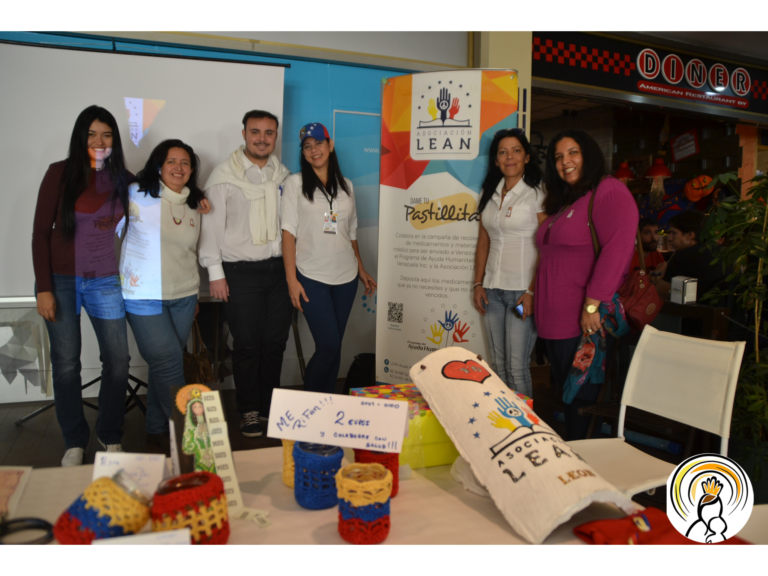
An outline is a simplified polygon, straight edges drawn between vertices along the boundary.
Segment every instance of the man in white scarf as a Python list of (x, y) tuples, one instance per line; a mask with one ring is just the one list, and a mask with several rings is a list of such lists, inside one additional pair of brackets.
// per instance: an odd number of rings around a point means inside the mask
[(199, 263), (208, 270), (211, 295), (225, 302), (225, 309), (233, 339), (233, 372), (238, 408), (243, 418), (240, 425), (241, 433), (247, 437), (257, 437), (263, 434), (260, 419), (268, 414), (273, 389), (279, 386), (283, 355), (291, 323), (292, 311), (282, 259), (281, 232), (279, 215), (283, 181), (291, 174), (274, 154), (279, 124), (277, 117), (266, 111), (252, 110), (243, 117), (243, 144), (213, 170), (204, 188), (212, 210), (203, 218), (199, 250)]

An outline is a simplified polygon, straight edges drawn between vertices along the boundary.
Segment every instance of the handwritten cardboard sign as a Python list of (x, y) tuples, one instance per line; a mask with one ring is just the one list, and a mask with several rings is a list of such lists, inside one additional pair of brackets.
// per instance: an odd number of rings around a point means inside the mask
[(269, 437), (394, 453), (401, 452), (409, 402), (387, 399), (347, 396), (281, 389), (274, 389), (267, 433)]
[(165, 454), (146, 454), (119, 452), (96, 452), (92, 480), (105, 476), (113, 476), (118, 470), (123, 469), (138, 486), (147, 498), (152, 498), (158, 485), (162, 480), (166, 469), (165, 464)]

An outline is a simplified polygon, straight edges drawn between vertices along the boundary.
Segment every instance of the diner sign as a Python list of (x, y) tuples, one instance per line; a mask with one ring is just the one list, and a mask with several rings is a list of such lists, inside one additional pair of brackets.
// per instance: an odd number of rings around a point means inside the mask
[(541, 543), (558, 526), (594, 502), (613, 503), (629, 515), (638, 508), (627, 496), (605, 480), (588, 464), (550, 427), (535, 414), (492, 370), (480, 356), (465, 349), (454, 347), (433, 352), (412, 367), (411, 377), (461, 455), (469, 464), (479, 483), (486, 488), (494, 502), (515, 531), (531, 543)]
[(401, 452), (408, 410), (408, 402), (389, 399), (348, 396), (282, 389), (278, 388), (273, 393), (267, 432), (268, 437), (393, 453)]
[(533, 34), (532, 73), (534, 79), (554, 80), (585, 86), (616, 90), (618, 99), (629, 99), (621, 94), (639, 94), (663, 98), (668, 106), (675, 101), (707, 105), (720, 110), (727, 115), (740, 117), (739, 112), (746, 113), (751, 117), (755, 115), (768, 116), (768, 71), (761, 69), (694, 55), (678, 50), (672, 50), (595, 34), (576, 32), (538, 32)]

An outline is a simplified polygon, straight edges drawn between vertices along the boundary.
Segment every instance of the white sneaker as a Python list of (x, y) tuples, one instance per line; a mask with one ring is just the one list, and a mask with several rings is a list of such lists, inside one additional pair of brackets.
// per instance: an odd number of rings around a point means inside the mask
[(123, 452), (123, 449), (121, 444), (106, 444), (99, 439), (98, 438), (99, 443), (106, 451), (107, 452)]
[(84, 449), (76, 447), (75, 448), (71, 448), (66, 451), (62, 459), (61, 464), (62, 467), (70, 467), (75, 466), (82, 465), (84, 456)]

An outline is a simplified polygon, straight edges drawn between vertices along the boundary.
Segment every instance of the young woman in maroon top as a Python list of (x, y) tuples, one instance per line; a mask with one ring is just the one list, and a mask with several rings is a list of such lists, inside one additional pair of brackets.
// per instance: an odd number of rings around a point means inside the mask
[(104, 108), (92, 105), (81, 112), (76, 121), (70, 141), (68, 159), (50, 165), (41, 185), (38, 197), (33, 229), (33, 261), (36, 279), (37, 310), (46, 321), (50, 342), (56, 414), (64, 436), (66, 451), (61, 465), (70, 466), (81, 464), (89, 441), (90, 429), (83, 412), (81, 388), (80, 359), (81, 347), (80, 312), (83, 307), (87, 312), (97, 337), (102, 365), (99, 399), (99, 415), (96, 425), (97, 438), (107, 451), (122, 451), (121, 443), (129, 360), (125, 313), (114, 243), (115, 229), (128, 207), (128, 184), (134, 179), (125, 167), (119, 130), (113, 115)]
[[(547, 350), (555, 383), (561, 389), (567, 380), (581, 336), (596, 333), (601, 327), (599, 303), (610, 301), (626, 277), (633, 252), (639, 216), (635, 200), (625, 185), (615, 178), (605, 176), (605, 158), (598, 144), (584, 131), (570, 130), (558, 134), (548, 146), (544, 180), (547, 193), (543, 210), (549, 215), (537, 231), (536, 240), (540, 256), (536, 282), (535, 315), (539, 336), (547, 340)], [(577, 440), (585, 437), (589, 419), (579, 416), (578, 408), (595, 403), (600, 386), (586, 380), (575, 397), (565, 408), (566, 440)], [(594, 193), (592, 220), (600, 247), (600, 256), (596, 257), (588, 221), (589, 203)], [(613, 338), (608, 335), (606, 357), (610, 358)]]

